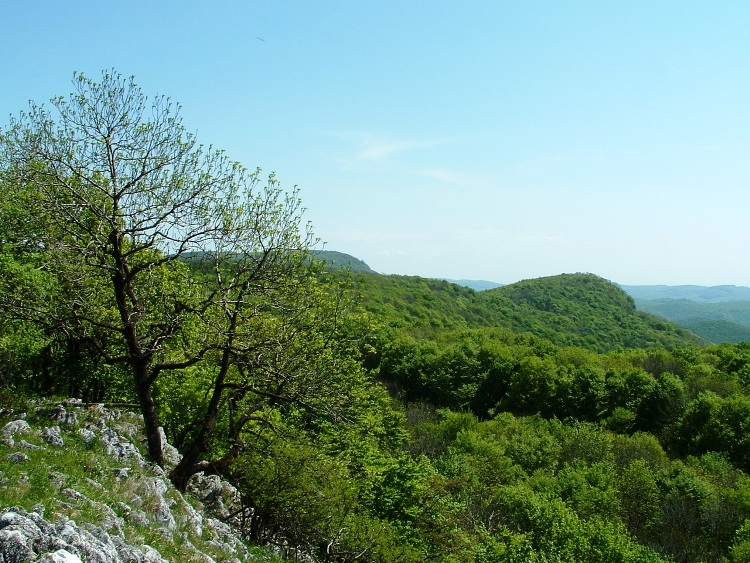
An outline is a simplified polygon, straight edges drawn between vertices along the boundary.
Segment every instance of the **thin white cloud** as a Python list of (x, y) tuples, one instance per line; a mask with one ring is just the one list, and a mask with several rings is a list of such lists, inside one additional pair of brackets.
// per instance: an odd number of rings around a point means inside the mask
[(481, 179), (443, 168), (437, 168), (435, 169), (427, 169), (419, 171), (420, 175), (435, 179), (443, 183), (458, 187), (478, 186), (485, 184)]
[(387, 140), (366, 134), (362, 134), (360, 140), (362, 147), (353, 157), (351, 161), (380, 161), (397, 154), (434, 146), (442, 143), (442, 141), (434, 140)]
[(356, 146), (354, 154), (341, 160), (343, 164), (352, 165), (361, 162), (383, 161), (395, 155), (407, 152), (436, 146), (446, 142), (438, 139), (389, 139), (366, 132), (321, 132), (328, 136), (339, 138), (349, 142), (353, 142)]
[(370, 138), (363, 141), (363, 148), (354, 156), (354, 160), (382, 160), (390, 156), (395, 154), (412, 150), (426, 146), (425, 143), (406, 141), (393, 142)]

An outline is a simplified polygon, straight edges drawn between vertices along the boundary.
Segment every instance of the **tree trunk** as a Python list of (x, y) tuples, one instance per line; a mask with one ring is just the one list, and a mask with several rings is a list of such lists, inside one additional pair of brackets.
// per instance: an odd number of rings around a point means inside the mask
[[(219, 405), (222, 394), (223, 385), (226, 369), (222, 369), (215, 383), (214, 391), (205, 416), (201, 423), (198, 434), (184, 453), (180, 463), (170, 472), (169, 476), (173, 483), (180, 491), (184, 492), (188, 481), (193, 474), (210, 469), (210, 465), (200, 460), (206, 450), (206, 438), (215, 429), (219, 410)], [(228, 367), (228, 360), (222, 363), (224, 368)], [(229, 355), (225, 354), (225, 359)]]
[(149, 456), (154, 463), (163, 468), (164, 464), (162, 443), (157, 413), (154, 400), (151, 393), (151, 389), (146, 376), (146, 366), (134, 366), (135, 385), (138, 396), (140, 408), (142, 414), (147, 441)]
[(198, 462), (203, 452), (203, 446), (194, 441), (188, 450), (184, 453), (182, 458), (178, 465), (169, 473), (169, 477), (172, 482), (179, 491), (184, 493), (188, 482), (192, 475), (202, 470), (199, 466)]
[[(184, 493), (191, 477), (195, 474), (202, 472), (206, 475), (224, 475), (232, 462), (237, 456), (237, 451), (233, 449), (226, 455), (220, 459), (209, 461), (199, 461), (200, 455), (196, 450), (190, 457), (184, 456), (179, 464), (169, 473), (169, 477), (173, 484), (180, 492)], [(193, 448), (187, 452), (190, 453)]]
[[(222, 353), (222, 357), (218, 374), (214, 383), (212, 396), (199, 429), (198, 434), (189, 447), (184, 453), (180, 463), (170, 472), (169, 476), (173, 483), (180, 491), (184, 492), (188, 481), (193, 474), (205, 470), (206, 462), (199, 462), (200, 458), (205, 454), (207, 437), (215, 429), (219, 412), (219, 408), (224, 391), (224, 384), (230, 365), (230, 352), (233, 339), (231, 335), (227, 344)], [(238, 316), (236, 310), (233, 315), (230, 328), (232, 332), (236, 326)]]

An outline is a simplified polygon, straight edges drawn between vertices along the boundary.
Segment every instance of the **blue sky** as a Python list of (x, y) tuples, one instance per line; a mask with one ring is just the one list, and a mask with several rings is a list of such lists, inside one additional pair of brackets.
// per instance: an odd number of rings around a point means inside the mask
[(132, 76), (147, 94), (166, 94), (182, 104), (184, 123), (204, 143), (220, 147), (246, 166), (276, 172), (283, 186), (299, 185), (309, 218), (328, 249), (353, 254), (381, 273), (492, 280), (503, 283), (566, 272), (591, 272), (622, 284), (750, 284), (750, 219), (750, 2), (667, 1), (479, 1), (164, 2), (41, 1), (4, 3), (0, 34), (0, 124), (27, 107), (29, 98), (40, 102), (69, 93), (74, 70), (96, 77), (107, 68)]

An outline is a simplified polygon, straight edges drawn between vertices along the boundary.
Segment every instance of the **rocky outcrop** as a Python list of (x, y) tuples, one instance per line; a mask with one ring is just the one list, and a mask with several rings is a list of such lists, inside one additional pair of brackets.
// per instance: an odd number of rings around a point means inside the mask
[[(17, 507), (0, 510), (0, 561), (16, 562), (35, 561), (44, 561), (74, 563), (96, 562), (109, 563), (131, 562), (154, 563), (168, 563), (155, 549), (145, 544), (137, 547), (127, 544), (120, 535), (111, 535), (99, 526), (89, 525), (80, 528), (73, 520), (61, 519), (55, 524), (49, 522), (38, 512), (28, 512)], [(40, 506), (38, 510), (43, 513), (44, 509)]]
[[(55, 494), (31, 506), (0, 506), (0, 563), (36, 561), (64, 563), (123, 562), (159, 563), (168, 561), (237, 562), (251, 560), (250, 555), (237, 530), (240, 497), (236, 489), (216, 476), (195, 476), (190, 482), (188, 495), (183, 496), (172, 486), (162, 469), (148, 463), (138, 447), (143, 439), (139, 415), (98, 406), (83, 408), (61, 404), (7, 421), (0, 430), (0, 503), (4, 497), (3, 491), (30, 490), (30, 494), (12, 498), (33, 498), (32, 481), (43, 478)], [(179, 452), (167, 445), (165, 455), (168, 464), (179, 463)], [(79, 465), (75, 455), (83, 457)]]

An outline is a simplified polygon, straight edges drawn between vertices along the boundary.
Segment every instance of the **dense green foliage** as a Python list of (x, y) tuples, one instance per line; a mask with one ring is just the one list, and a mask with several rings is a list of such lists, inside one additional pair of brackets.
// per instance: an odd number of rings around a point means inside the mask
[(549, 339), (557, 344), (579, 346), (605, 352), (620, 347), (628, 348), (660, 346), (669, 348), (686, 344), (691, 339), (691, 335), (671, 324), (637, 312), (632, 299), (611, 282), (590, 274), (565, 274), (534, 280), (524, 281), (481, 294), (482, 299), (494, 303), (496, 293), (512, 301), (515, 306), (513, 330), (524, 330)]
[[(410, 277), (405, 285), (418, 297), (400, 304), (395, 290), (386, 304), (390, 311), (364, 317), (354, 311), (341, 319), (335, 355), (324, 361), (346, 362), (347, 384), (339, 390), (347, 401), (328, 415), (324, 401), (316, 405), (267, 404), (245, 426), (243, 451), (225, 472), (239, 486), (246, 504), (255, 508), (246, 533), (255, 541), (302, 549), (332, 561), (517, 561), (743, 561), (750, 548), (750, 478), (750, 450), (744, 430), (750, 423), (750, 347), (740, 345), (614, 350), (604, 353), (581, 347), (560, 346), (544, 338), (503, 328), (426, 328), (421, 317), (403, 314), (439, 288), (438, 295), (455, 294), (455, 305), (476, 295), (470, 289)], [(189, 429), (185, 412), (202, 404), (200, 371), (188, 380), (165, 378), (159, 386), (168, 433), (176, 438)], [(34, 384), (35, 359), (47, 340), (32, 333), (23, 338), (38, 345), (11, 347), (30, 362), (6, 363), (3, 374), (5, 388), (41, 392)], [(437, 298), (433, 317), (453, 321)], [(103, 366), (79, 365), (77, 374), (95, 373)], [(129, 398), (115, 385), (104, 398)], [(222, 437), (231, 419), (221, 418), (216, 437)], [(60, 366), (69, 361), (63, 349), (53, 352)], [(229, 446), (218, 439), (210, 447), (222, 449)]]
[[(572, 274), (525, 281), (480, 293), (445, 281), (340, 270), (345, 255), (324, 255), (330, 270), (306, 252), (292, 252), (295, 233), (279, 234), (277, 217), (295, 220), (274, 197), (242, 217), (272, 244), (272, 252), (232, 238), (234, 215), (223, 214), (210, 248), (185, 249), (178, 257), (152, 239), (138, 248), (141, 232), (121, 248), (137, 273), (130, 295), (112, 294), (109, 284), (118, 274), (102, 223), (90, 207), (79, 220), (90, 230), (73, 233), (49, 213), (50, 204), (76, 205), (76, 197), (55, 198), (66, 182), (48, 186), (42, 176), (18, 176), (6, 152), (0, 179), (0, 395), (5, 409), (22, 409), (24, 396), (68, 396), (96, 401), (138, 402), (140, 396), (129, 365), (140, 345), (148, 344), (154, 410), (172, 442), (190, 459), (206, 458), (201, 470), (221, 472), (236, 483), (251, 514), (244, 531), (249, 539), (330, 561), (478, 562), (749, 561), (750, 552), (750, 344), (711, 346), (668, 322), (637, 311), (633, 301), (614, 284), (590, 274)], [(143, 331), (133, 342), (121, 338), (134, 324)], [(116, 213), (109, 230), (116, 232), (129, 221)], [(143, 305), (130, 318), (121, 298)], [(131, 209), (131, 218), (151, 206), (147, 197)], [(251, 191), (231, 202), (243, 210)], [(266, 196), (281, 195), (272, 181)]]
[(481, 292), (443, 281), (422, 278), (371, 274), (357, 276), (364, 306), (375, 315), (386, 318), (394, 326), (408, 327), (413, 331), (425, 333), (433, 330), (490, 327), (502, 327), (518, 332), (526, 332), (545, 338), (558, 345), (584, 347), (603, 352), (615, 349), (658, 346), (669, 348), (701, 343), (700, 339), (670, 322), (636, 311), (633, 300), (614, 284), (591, 274), (570, 274), (524, 281)]

